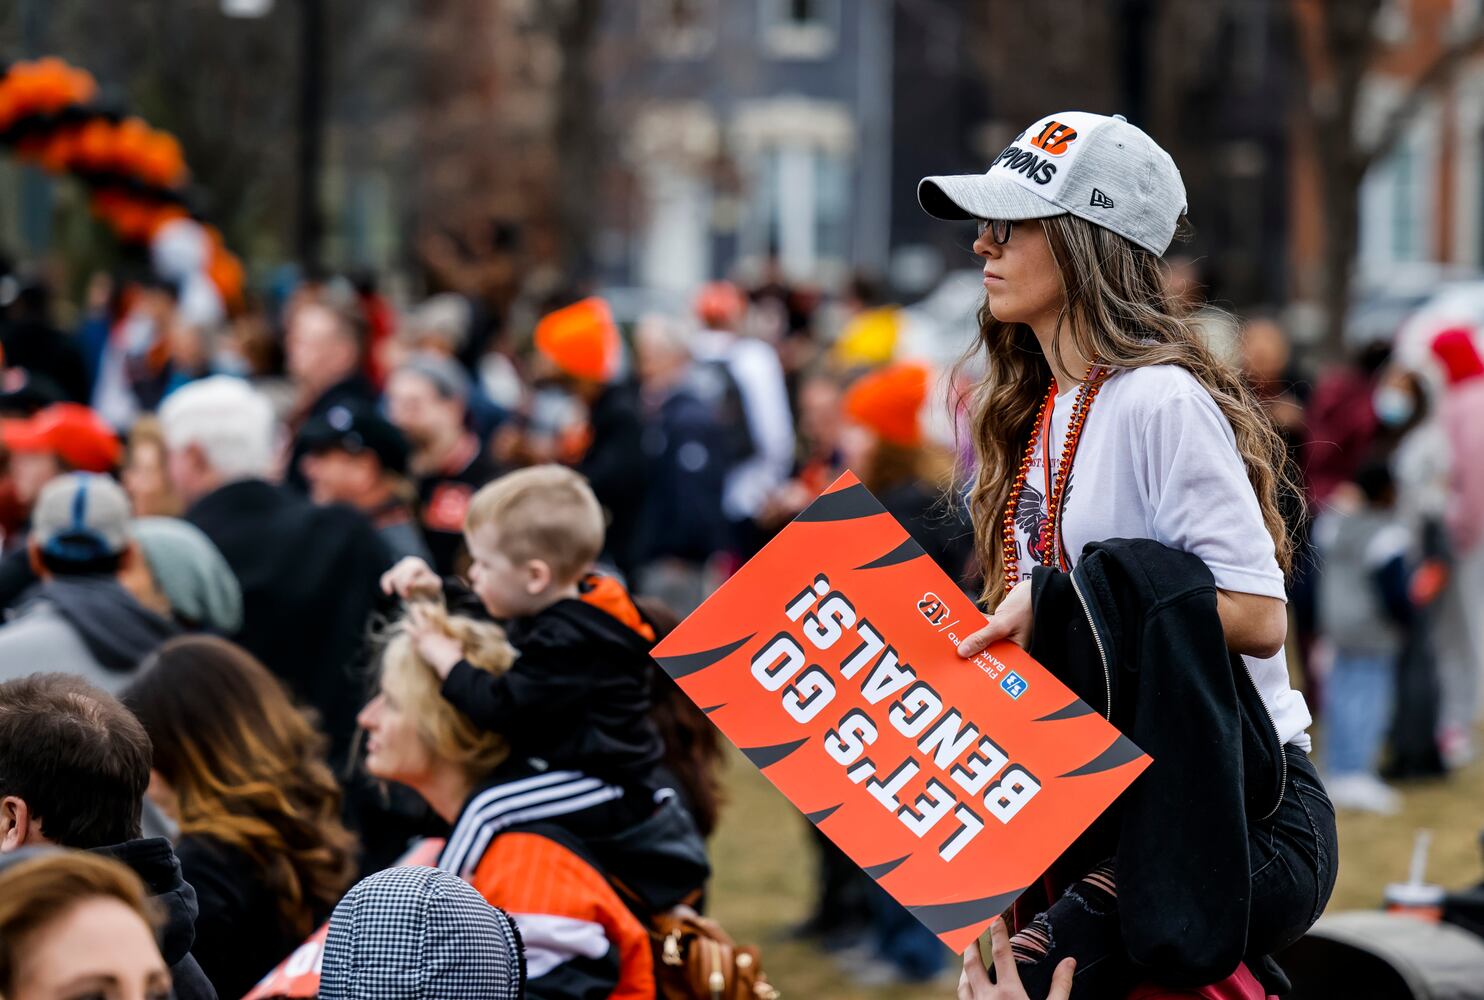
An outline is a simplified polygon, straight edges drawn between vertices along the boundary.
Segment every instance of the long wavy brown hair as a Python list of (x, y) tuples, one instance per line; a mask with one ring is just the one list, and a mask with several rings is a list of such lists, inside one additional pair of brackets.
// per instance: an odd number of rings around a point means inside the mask
[(354, 879), (356, 842), (341, 822), (341, 793), (326, 759), (328, 743), (308, 712), (295, 707), (281, 683), (249, 653), (228, 641), (193, 635), (168, 641), (147, 661), (123, 699), (139, 718), (153, 743), (153, 767), (174, 790), (181, 834), (209, 836), (240, 850), (253, 860), (273, 891), (283, 920), (296, 934), (306, 935), (326, 916)]
[[(1159, 258), (1112, 232), (1070, 214), (1042, 219), (1040, 224), (1058, 266), (1065, 297), (1053, 350), (1060, 353), (1066, 344), (1114, 369), (1173, 364), (1188, 370), (1206, 389), (1229, 422), (1282, 569), (1290, 570), (1294, 549), (1280, 510), (1280, 495), (1303, 504), (1282, 441), (1239, 372), (1211, 352), (1190, 320), (1189, 311), (1166, 294)], [(983, 354), (985, 375), (956, 401), (967, 404), (978, 472), (968, 491), (968, 505), (975, 532), (976, 552), (985, 571), (984, 601), (993, 608), (1004, 595), (1005, 568), (1001, 546), (1002, 517), (1022, 455), (1030, 440), (1035, 413), (1050, 384), (1051, 368), (1030, 325), (997, 321), (985, 303), (979, 311), (980, 337), (959, 363), (962, 372)]]

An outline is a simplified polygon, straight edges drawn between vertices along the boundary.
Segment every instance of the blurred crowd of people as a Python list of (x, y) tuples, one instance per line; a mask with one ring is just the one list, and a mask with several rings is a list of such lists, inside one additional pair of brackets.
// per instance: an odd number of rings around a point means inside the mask
[[(820, 296), (769, 272), (754, 286), (708, 283), (685, 309), (618, 320), (602, 296), (549, 289), (502, 313), (465, 288), (396, 304), (367, 276), (310, 275), (219, 325), (197, 323), (168, 282), (96, 276), (72, 311), (23, 272), (0, 277), (0, 538), (0, 851), (27, 855), (9, 874), (43, 895), (65, 884), (100, 900), (84, 917), (129, 929), (145, 892), (164, 901), (163, 959), (139, 973), (154, 984), (169, 965), (178, 996), (242, 996), (333, 914), (362, 914), (330, 937), (427, 919), (427, 898), (474, 908), (446, 934), (484, 935), (486, 963), (447, 975), (509, 977), (513, 931), (475, 903), (568, 918), (578, 911), (533, 899), (530, 872), (559, 872), (602, 946), (566, 949), (517, 913), (535, 996), (581, 995), (583, 977), (623, 976), (643, 935), (599, 874), (607, 863), (553, 835), (524, 843), (495, 825), (500, 797), (547, 802), (559, 791), (617, 830), (634, 824), (616, 808), (658, 767), (703, 837), (714, 830), (723, 799), (716, 732), (642, 654), (633, 660), (653, 698), (567, 676), (606, 725), (653, 727), (656, 750), (619, 732), (612, 747), (638, 755), (632, 773), (590, 775), (582, 755), (535, 722), (558, 689), (480, 692), (537, 655), (551, 629), (490, 625), (549, 613), (533, 594), (603, 607), (605, 655), (641, 654), (843, 472), (853, 470), (968, 594), (979, 596), (972, 532), (952, 489), (969, 454), (949, 403), (961, 378), (912, 356), (899, 312), (870, 281), (857, 280), (825, 322)], [(1187, 268), (1175, 265), (1170, 282), (1263, 398), (1305, 484), (1287, 513), (1307, 552), (1292, 582), (1294, 671), (1320, 710), (1321, 759), (1338, 806), (1389, 812), (1397, 798), (1382, 778), (1444, 773), (1475, 753), (1484, 589), (1484, 368), (1471, 330), (1447, 330), (1407, 357), (1372, 344), (1341, 368), (1302, 368), (1276, 319), (1229, 317), (1205, 306)], [(812, 828), (820, 873), (812, 911), (800, 927), (863, 983), (932, 979), (949, 959), (939, 943)], [(576, 511), (558, 531), (498, 485), (520, 469), (572, 470), (601, 510), (591, 556), (566, 558), (586, 501), (559, 480), (537, 482), (539, 507)], [(475, 886), (385, 872), (420, 835), (460, 836), (443, 866)], [(125, 863), (145, 888), (109, 869), (29, 853), (41, 846), (84, 848)], [(396, 601), (426, 582), (447, 600), (446, 617), (404, 616)], [(506, 774), (513, 753), (552, 742), (550, 770)], [(614, 598), (584, 575), (595, 566), (628, 589)], [(469, 618), (453, 598), (455, 580), (472, 581)], [(516, 531), (552, 549), (511, 555)], [(0, 954), (0, 993), (24, 967)], [(537, 562), (562, 579), (520, 575)], [(0, 939), (11, 922), (0, 890)], [(372, 639), (392, 619), (390, 645)]]
[(1277, 322), (1259, 317), (1242, 328), (1243, 366), (1289, 445), (1306, 496), (1289, 505), (1288, 515), (1307, 552), (1291, 584), (1293, 623), (1299, 641), (1289, 645), (1321, 725), (1320, 755), (1332, 799), (1339, 808), (1393, 814), (1400, 798), (1382, 777), (1401, 779), (1442, 775), (1473, 760), (1479, 712), (1479, 676), (1484, 657), (1484, 547), (1484, 484), (1477, 458), (1484, 428), (1484, 370), (1477, 331), (1462, 326), (1411, 332), (1404, 340), (1361, 344), (1345, 362), (1305, 377), (1297, 373), (1288, 341)]
[[(691, 853), (698, 884), (722, 801), (718, 735), (647, 657), (649, 647), (847, 468), (853, 468), (944, 565), (974, 587), (969, 527), (943, 498), (955, 467), (950, 437), (927, 418), (935, 377), (928, 365), (896, 359), (897, 316), (864, 281), (847, 297), (845, 333), (831, 345), (816, 330), (817, 295), (770, 277), (749, 290), (724, 281), (699, 288), (689, 309), (619, 322), (602, 296), (553, 292), (529, 310), (528, 328), (495, 327), (481, 298), (449, 290), (400, 308), (364, 278), (311, 276), (223, 323), (203, 323), (167, 282), (95, 276), (75, 310), (32, 275), (16, 271), (1, 278), (0, 476), (0, 744), (0, 853), (64, 847), (106, 854), (133, 870), (145, 886), (41, 856), (22, 870), (38, 885), (47, 866), (128, 910), (144, 891), (164, 904), (162, 960), (179, 996), (242, 996), (332, 915), (373, 890), (351, 884), (390, 867), (425, 834), (450, 838), (438, 866), (455, 872), (517, 920), (533, 996), (584, 996), (592, 981), (642, 986), (643, 931), (604, 877), (661, 843)], [(935, 975), (947, 959), (932, 935), (879, 893), (858, 941), (913, 979)], [(501, 801), (544, 803), (522, 811), (569, 828), (528, 842), (506, 829)], [(406, 580), (470, 581), (473, 592), (435, 588), (441, 613), (405, 611)], [(541, 920), (579, 916), (605, 946), (543, 936)], [(572, 675), (571, 650), (600, 658), (604, 672)], [(581, 722), (582, 733), (614, 730), (606, 744), (556, 737)], [(648, 797), (665, 789), (685, 806), (685, 820)], [(616, 597), (584, 574), (595, 567), (621, 585)], [(631, 840), (618, 861), (605, 854), (616, 831)], [(589, 507), (550, 469), (568, 469)]]

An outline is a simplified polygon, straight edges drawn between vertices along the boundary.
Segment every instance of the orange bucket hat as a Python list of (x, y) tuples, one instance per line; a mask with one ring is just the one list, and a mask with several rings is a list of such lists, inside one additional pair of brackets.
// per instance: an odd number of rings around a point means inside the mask
[(922, 431), (919, 414), (926, 399), (930, 376), (929, 367), (919, 363), (900, 363), (885, 367), (862, 377), (851, 386), (844, 400), (845, 412), (850, 419), (870, 429), (882, 439), (897, 445), (909, 447), (922, 443)]
[(538, 322), (534, 334), (534, 347), (564, 374), (596, 382), (606, 382), (615, 375), (621, 350), (620, 336), (608, 304), (601, 298), (594, 296), (549, 313)]

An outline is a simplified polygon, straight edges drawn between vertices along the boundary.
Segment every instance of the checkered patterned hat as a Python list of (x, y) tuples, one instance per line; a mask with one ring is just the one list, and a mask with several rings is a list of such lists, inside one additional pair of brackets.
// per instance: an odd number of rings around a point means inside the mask
[(489, 905), (469, 884), (446, 872), (427, 867), (397, 867), (370, 876), (353, 886), (333, 911), (325, 946), (319, 997), (323, 1000), (394, 1000), (398, 998), (438, 998), (446, 1000), (517, 1000), (524, 995), (525, 970), (519, 933), (506, 913)]

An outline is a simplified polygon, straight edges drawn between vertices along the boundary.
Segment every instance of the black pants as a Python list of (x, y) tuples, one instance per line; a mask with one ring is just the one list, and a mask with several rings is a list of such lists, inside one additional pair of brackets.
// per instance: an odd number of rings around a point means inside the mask
[[(1336, 879), (1338, 849), (1334, 809), (1308, 755), (1291, 744), (1284, 749), (1288, 762), (1288, 780), (1281, 806), (1269, 820), (1249, 822), (1248, 850), (1251, 875), (1247, 953), (1250, 969), (1271, 991), (1274, 987), (1259, 960), (1291, 946), (1317, 921), (1328, 901)], [(1120, 996), (1142, 981), (1159, 979), (1158, 970), (1136, 970), (1122, 945), (1116, 900), (1078, 883), (1031, 924), (1051, 941), (1046, 957), (1018, 966), (1029, 997), (1046, 997), (1055, 966), (1070, 954), (1078, 959), (1073, 996)], [(1209, 906), (1230, 905), (1228, 900), (1212, 899)]]

